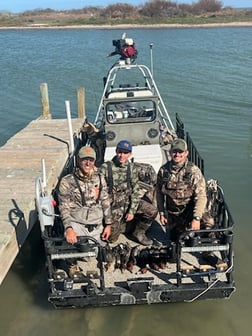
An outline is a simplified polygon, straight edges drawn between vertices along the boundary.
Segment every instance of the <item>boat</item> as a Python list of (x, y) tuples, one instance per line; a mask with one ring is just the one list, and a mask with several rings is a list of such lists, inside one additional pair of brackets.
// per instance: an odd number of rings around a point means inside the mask
[[(57, 308), (96, 307), (181, 302), (192, 302), (198, 300), (229, 298), (236, 288), (233, 276), (234, 269), (233, 236), (234, 221), (225, 199), (223, 190), (216, 179), (208, 179), (207, 184), (208, 205), (215, 221), (212, 238), (203, 230), (189, 231), (182, 234), (175, 246), (171, 247), (165, 228), (156, 219), (149, 230), (155, 239), (153, 246), (140, 246), (122, 234), (116, 243), (110, 244), (105, 248), (101, 247), (97, 241), (90, 237), (79, 237), (78, 243), (74, 245), (68, 244), (64, 238), (64, 231), (57, 205), (57, 185), (51, 194), (46, 191), (45, 162), (43, 158), (42, 175), (35, 180), (36, 193), (35, 197), (46, 259), (46, 265), (48, 280), (48, 300)], [(120, 139), (128, 139), (133, 145), (133, 158), (135, 163), (151, 165), (157, 172), (161, 165), (168, 160), (171, 141), (179, 137), (186, 141), (189, 149), (189, 160), (195, 163), (204, 175), (204, 161), (177, 113), (175, 117), (175, 127), (159, 91), (153, 75), (152, 46), (150, 43), (150, 67), (137, 63), (138, 54), (135, 41), (124, 34), (121, 38), (111, 42), (115, 50), (109, 55), (119, 57), (103, 79), (103, 92), (95, 118), (91, 123), (85, 118), (81, 135), (74, 138), (74, 149), (66, 163), (61, 177), (73, 171), (75, 164), (75, 157), (79, 148), (84, 145), (91, 145), (95, 150), (97, 155), (96, 166), (114, 157), (116, 145)], [(73, 258), (77, 258), (82, 271), (79, 277), (72, 279), (59, 266), (61, 262)], [(203, 252), (211, 252), (215, 256), (214, 260), (202, 261), (201, 257)], [(176, 251), (176, 256), (172, 263), (168, 261), (174, 247)], [(157, 267), (153, 260), (163, 260)], [(109, 264), (107, 256), (112, 256)]]

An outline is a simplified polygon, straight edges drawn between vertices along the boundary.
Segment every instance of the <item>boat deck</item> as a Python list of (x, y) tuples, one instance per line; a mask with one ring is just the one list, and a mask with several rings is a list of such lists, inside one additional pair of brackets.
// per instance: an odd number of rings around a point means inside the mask
[[(5, 145), (0, 148), (0, 158), (1, 164), (0, 173), (1, 183), (0, 206), (0, 284), (1, 284), (25, 240), (37, 219), (37, 213), (35, 209), (34, 194), (34, 182), (36, 177), (41, 175), (41, 159), (46, 158), (48, 194), (56, 184), (66, 161), (68, 157), (68, 150), (66, 144), (43, 135), (48, 134), (59, 138), (68, 141), (69, 137), (68, 125), (66, 119), (54, 119), (46, 120), (38, 119), (30, 123), (23, 129), (7, 141)], [(73, 130), (78, 134), (83, 122), (83, 119), (72, 119)]]
[[(162, 267), (157, 267), (158, 263), (154, 264), (147, 259), (145, 265), (134, 264), (131, 269), (125, 268), (126, 264), (120, 264), (120, 258), (116, 259), (114, 257), (111, 263), (103, 262), (104, 278), (104, 282), (105, 288), (127, 288), (129, 281), (133, 281), (139, 279), (150, 281), (154, 285), (166, 285), (177, 286), (178, 277), (177, 262), (165, 261)], [(188, 284), (202, 284), (209, 285), (220, 280), (223, 282), (227, 281), (227, 264), (224, 262), (218, 266), (208, 263), (202, 256), (201, 252), (182, 252), (180, 261), (181, 273), (181, 283)], [(122, 233), (117, 241), (109, 244), (111, 250), (120, 245), (124, 247), (128, 245), (132, 251), (135, 247), (138, 251), (138, 257), (140, 252), (144, 254), (152, 253), (153, 250), (167, 246), (169, 239), (169, 235), (165, 228), (156, 220), (146, 234), (154, 240), (154, 245), (150, 247), (143, 246), (130, 239)], [(96, 257), (91, 255), (82, 257), (80, 252), (77, 263), (80, 271), (80, 282), (78, 278), (74, 278), (73, 289), (78, 289), (82, 287), (85, 278), (89, 281), (91, 280), (99, 289), (100, 285), (100, 272), (98, 267), (98, 262)], [(59, 267), (55, 269), (55, 277), (57, 274), (68, 278), (67, 266), (62, 259), (58, 265)], [(216, 250), (215, 254), (221, 261), (221, 253)]]
[[(126, 286), (127, 280), (141, 278), (145, 279), (148, 278), (152, 279), (152, 285), (159, 285), (166, 284), (177, 285), (177, 267), (176, 262), (167, 261), (161, 269), (148, 263), (147, 264), (143, 271), (138, 265), (134, 265), (131, 270), (121, 268), (119, 263), (118, 267), (113, 261), (107, 269), (105, 262), (104, 267), (105, 271), (104, 273), (105, 287)], [(216, 279), (223, 281), (227, 281), (226, 274), (226, 265), (223, 261), (223, 269), (219, 268), (219, 272), (216, 272), (217, 268), (206, 262), (200, 253), (188, 253), (186, 252), (181, 254), (181, 268), (184, 274), (182, 278), (182, 283), (209, 283), (209, 271), (216, 274)], [(97, 274), (97, 261), (94, 257), (86, 261), (80, 260), (78, 261), (78, 265), (82, 271), (84, 275), (90, 277), (93, 281), (92, 277)], [(116, 243), (111, 244), (111, 247), (121, 244), (125, 244), (129, 243), (132, 248), (136, 247), (141, 251), (151, 251), (152, 247), (146, 247), (138, 244), (128, 239), (122, 234)], [(149, 232), (149, 236), (153, 237), (151, 231), (156, 231), (159, 225), (158, 222), (154, 222), (152, 227)], [(163, 241), (166, 242), (167, 234), (161, 227), (159, 231), (163, 231)], [(216, 256), (221, 257), (220, 253), (217, 251)], [(99, 286), (99, 281), (97, 281), (97, 286)], [(190, 272), (191, 276), (188, 276)]]

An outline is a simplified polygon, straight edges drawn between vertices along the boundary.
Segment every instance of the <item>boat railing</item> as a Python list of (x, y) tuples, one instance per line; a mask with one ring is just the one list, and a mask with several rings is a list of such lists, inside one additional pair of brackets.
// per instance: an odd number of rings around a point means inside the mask
[(185, 137), (184, 124), (178, 114), (177, 112), (176, 115), (176, 133), (178, 137), (179, 138), (184, 139)]
[(186, 140), (188, 148), (189, 153), (188, 158), (191, 162), (195, 163), (200, 169), (203, 175), (204, 175), (204, 161), (200, 154), (199, 153), (190, 136), (188, 132), (186, 132)]
[[(96, 239), (90, 236), (79, 236), (76, 244), (69, 244), (65, 239), (57, 240), (52, 238), (48, 238), (45, 242), (45, 251), (47, 258), (48, 275), (50, 280), (51, 291), (54, 292), (60, 290), (72, 290), (74, 281), (68, 277), (63, 274), (55, 274), (55, 270), (54, 263), (64, 260), (69, 260), (70, 261), (74, 259), (93, 258), (98, 260), (97, 267), (100, 274), (96, 277), (100, 283), (100, 290), (105, 290), (104, 270), (102, 265), (103, 255), (102, 248)], [(82, 290), (86, 292), (86, 291), (90, 290), (90, 285), (92, 288), (92, 281), (87, 277), (83, 276), (77, 281), (83, 284)]]
[[(180, 285), (183, 278), (207, 275), (211, 278), (215, 273), (225, 273), (229, 284), (233, 284), (233, 278), (232, 274), (233, 270), (233, 235), (234, 221), (225, 200), (222, 188), (218, 185), (217, 191), (215, 198), (214, 206), (210, 212), (214, 219), (215, 223), (212, 229), (196, 230), (189, 230), (185, 232), (180, 236), (177, 248), (178, 255), (177, 264), (177, 284)], [(222, 259), (228, 267), (224, 270), (217, 267), (207, 269), (202, 274), (202, 270), (197, 272), (196, 270), (191, 271), (187, 269), (186, 274), (181, 267), (181, 253), (198, 253), (202, 252), (213, 252), (220, 253)]]
[[(117, 75), (120, 70), (124, 70), (125, 71), (135, 69), (139, 71), (144, 81), (145, 88), (149, 89), (152, 93), (152, 95), (158, 97), (159, 102), (158, 109), (158, 115), (159, 119), (163, 121), (163, 123), (171, 133), (175, 133), (175, 129), (169, 114), (166, 108), (157, 86), (153, 77), (148, 67), (144, 65), (136, 64), (129, 64), (122, 63), (114, 65), (109, 71), (107, 76), (105, 80), (104, 88), (101, 100), (98, 108), (98, 112), (95, 119), (94, 123), (96, 124), (100, 118), (104, 118), (104, 114), (103, 116), (105, 106), (104, 102), (110, 92), (112, 92), (116, 89), (115, 84)], [(133, 90), (139, 90), (135, 83), (131, 88)]]
[(234, 221), (228, 206), (225, 200), (223, 191), (221, 187), (219, 185), (218, 188), (218, 192), (217, 196), (218, 200), (216, 206), (215, 214), (218, 221), (218, 227), (228, 228), (232, 228), (234, 225)]
[(193, 142), (191, 137), (188, 132), (185, 132), (184, 127), (184, 125), (181, 119), (177, 113), (176, 114), (176, 132), (178, 137), (184, 139), (187, 143), (189, 153), (188, 158), (191, 162), (195, 163), (200, 169), (203, 175), (204, 175), (204, 161), (200, 154), (199, 153), (194, 143)]

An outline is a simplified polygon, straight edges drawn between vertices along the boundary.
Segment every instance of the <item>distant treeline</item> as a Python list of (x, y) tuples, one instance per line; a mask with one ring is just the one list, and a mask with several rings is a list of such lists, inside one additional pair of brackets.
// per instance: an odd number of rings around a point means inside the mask
[(231, 7), (223, 7), (222, 1), (216, 0), (199, 0), (190, 4), (177, 4), (176, 2), (164, 0), (150, 0), (143, 4), (135, 6), (124, 3), (118, 3), (109, 5), (105, 7), (93, 6), (88, 6), (81, 9), (77, 9), (58, 11), (49, 8), (45, 9), (38, 9), (31, 11), (26, 11), (18, 14), (4, 13), (0, 14), (0, 26), (11, 26), (44, 25), (51, 25), (55, 26), (90, 24), (142, 24), (169, 23), (211, 23), (241, 21), (252, 21), (252, 10), (236, 10)]
[[(184, 16), (189, 14), (198, 15), (205, 13), (212, 13), (221, 11), (223, 9), (223, 5), (222, 1), (216, 0), (199, 0), (196, 2), (192, 1), (192, 4), (177, 4), (176, 2), (164, 0), (151, 0), (139, 6), (135, 6), (120, 2), (103, 7), (95, 6), (87, 6), (77, 10), (75, 9), (64, 11), (62, 12), (83, 13), (89, 15), (95, 15), (101, 17), (106, 17), (117, 18), (115, 17), (125, 18), (128, 16), (133, 16), (137, 15), (151, 17), (163, 17)], [(49, 8), (44, 10), (40, 9), (32, 11), (27, 11), (22, 14), (36, 14), (38, 15), (53, 12), (59, 12)]]

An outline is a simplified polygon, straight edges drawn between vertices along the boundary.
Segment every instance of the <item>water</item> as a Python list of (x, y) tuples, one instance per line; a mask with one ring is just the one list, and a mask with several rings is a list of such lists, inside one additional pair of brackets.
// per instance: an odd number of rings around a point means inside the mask
[[(149, 44), (154, 43), (153, 51), (154, 59), (153, 67), (156, 80), (164, 100), (167, 104), (173, 120), (176, 112), (179, 113), (205, 161), (207, 177), (217, 178), (224, 189), (227, 200), (236, 224), (235, 233), (235, 276), (237, 290), (230, 300), (224, 300), (132, 307), (93, 308), (55, 311), (46, 300), (47, 287), (38, 232), (34, 231), (24, 247), (0, 288), (0, 316), (1, 334), (6, 336), (79, 335), (93, 336), (122, 335), (141, 335), (146, 336), (175, 334), (179, 336), (202, 335), (208, 336), (217, 335), (244, 336), (250, 334), (250, 311), (252, 296), (250, 284), (252, 275), (251, 266), (252, 245), (250, 241), (252, 232), (251, 226), (252, 154), (252, 100), (251, 95), (252, 73), (252, 28), (213, 28), (209, 29), (139, 29), (127, 31), (127, 36), (135, 38), (139, 52), (138, 62), (146, 59), (149, 64)], [(0, 145), (28, 123), (40, 115), (41, 111), (39, 85), (44, 82), (48, 83), (51, 111), (54, 118), (65, 118), (65, 100), (70, 100), (72, 115), (76, 115), (76, 91), (78, 87), (85, 87), (86, 95), (86, 111), (91, 122), (94, 118), (102, 88), (102, 79), (114, 59), (104, 57), (113, 50), (112, 39), (120, 38), (123, 31), (119, 30), (0, 30), (0, 43), (2, 47), (0, 57), (1, 72), (0, 83)]]

